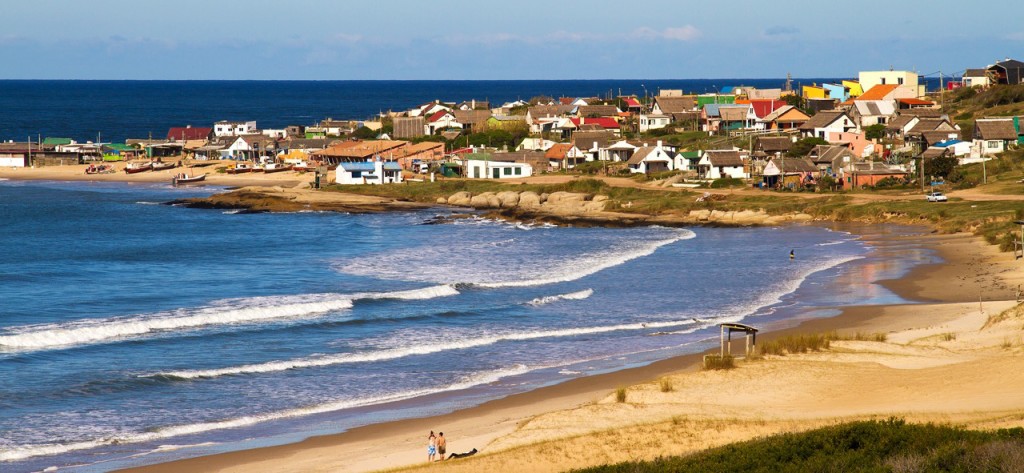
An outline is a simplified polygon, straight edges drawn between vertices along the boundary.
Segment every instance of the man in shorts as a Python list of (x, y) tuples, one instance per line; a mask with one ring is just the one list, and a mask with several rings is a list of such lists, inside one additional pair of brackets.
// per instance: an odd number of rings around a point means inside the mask
[(443, 432), (439, 432), (436, 443), (437, 451), (440, 457), (441, 461), (445, 460), (446, 446), (446, 440), (444, 436)]

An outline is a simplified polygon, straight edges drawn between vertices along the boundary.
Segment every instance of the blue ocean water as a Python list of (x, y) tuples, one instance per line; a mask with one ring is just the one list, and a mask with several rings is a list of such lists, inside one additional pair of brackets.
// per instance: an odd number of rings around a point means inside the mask
[(871, 282), (894, 277), (934, 257), (910, 240), (888, 249), (871, 244), (871, 235), (915, 231), (890, 227), (861, 228), (859, 234), (818, 226), (736, 229), (658, 227), (621, 229), (528, 226), (475, 218), (442, 225), (423, 225), (444, 209), (375, 215), (321, 213), (247, 214), (157, 205), (171, 199), (213, 191), (152, 184), (26, 182), (0, 181), (0, 352), (0, 471), (35, 471), (54, 466), (73, 471), (99, 471), (233, 449), (280, 443), (384, 420), (442, 412), (581, 376), (616, 370), (706, 348), (717, 341), (717, 322), (740, 320), (763, 327), (780, 327), (800, 318), (835, 313), (821, 309), (843, 304), (900, 302), (899, 298)]
[[(780, 88), (785, 79), (763, 79), (597, 80), (509, 81), (78, 81), (0, 80), (0, 140), (22, 141), (50, 136), (69, 137), (81, 141), (123, 142), (129, 138), (164, 138), (170, 126), (210, 126), (218, 120), (255, 120), (260, 128), (282, 128), (289, 125), (310, 125), (329, 117), (337, 119), (366, 119), (388, 110), (403, 110), (437, 99), (446, 101), (487, 100), (495, 107), (507, 102), (542, 95), (556, 97), (602, 96), (623, 94), (654, 95), (660, 89), (680, 89), (695, 93), (715, 92), (729, 86), (747, 85), (762, 88)], [(837, 79), (794, 78), (793, 85), (829, 82)], [(932, 81), (927, 86), (933, 90), (938, 84)]]

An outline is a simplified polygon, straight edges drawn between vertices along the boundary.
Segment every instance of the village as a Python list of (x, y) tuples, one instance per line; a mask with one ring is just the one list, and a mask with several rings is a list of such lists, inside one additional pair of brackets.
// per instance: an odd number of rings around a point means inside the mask
[(860, 72), (857, 79), (838, 82), (772, 89), (732, 86), (704, 94), (688, 94), (681, 90), (660, 90), (652, 96), (540, 97), (492, 106), (488, 101), (471, 99), (457, 103), (434, 100), (404, 111), (383, 113), (369, 120), (323, 120), (311, 126), (295, 125), (280, 129), (260, 129), (255, 121), (220, 121), (208, 127), (187, 125), (170, 128), (162, 139), (128, 139), (125, 143), (77, 142), (69, 138), (40, 137), (35, 141), (0, 143), (0, 167), (33, 167), (87, 165), (86, 173), (135, 173), (174, 167), (218, 165), (213, 172), (231, 174), (262, 172), (313, 173), (320, 182), (344, 185), (393, 183), (437, 178), (518, 179), (549, 173), (660, 176), (679, 186), (698, 186), (720, 180), (736, 180), (756, 188), (798, 190), (825, 187), (835, 190), (873, 188), (916, 182), (940, 182), (949, 175), (949, 166), (937, 165), (943, 159), (956, 165), (983, 162), (1024, 142), (1020, 116), (953, 116), (943, 106), (948, 97), (974, 90), (1021, 84), (1024, 63), (1008, 59), (981, 69), (967, 69), (959, 79), (941, 83), (940, 90), (927, 91), (917, 72), (894, 70)]

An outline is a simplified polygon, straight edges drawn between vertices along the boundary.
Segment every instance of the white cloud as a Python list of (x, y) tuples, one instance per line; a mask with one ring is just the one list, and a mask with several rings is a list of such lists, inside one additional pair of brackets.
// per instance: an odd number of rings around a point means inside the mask
[(629, 35), (632, 39), (651, 40), (691, 41), (700, 37), (702, 33), (700, 30), (692, 25), (686, 25), (679, 27), (669, 27), (659, 31), (649, 27), (641, 27), (636, 29)]

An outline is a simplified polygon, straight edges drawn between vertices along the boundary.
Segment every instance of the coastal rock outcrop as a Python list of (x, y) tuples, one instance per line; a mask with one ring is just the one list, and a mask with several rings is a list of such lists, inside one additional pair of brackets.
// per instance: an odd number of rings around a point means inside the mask
[(596, 196), (591, 194), (567, 192), (559, 192), (538, 194), (532, 191), (503, 191), (498, 193), (486, 192), (474, 195), (468, 192), (460, 192), (452, 195), (445, 200), (450, 205), (465, 206), (482, 209), (505, 210), (519, 212), (532, 212), (557, 215), (581, 215), (603, 211), (608, 200), (607, 196)]

